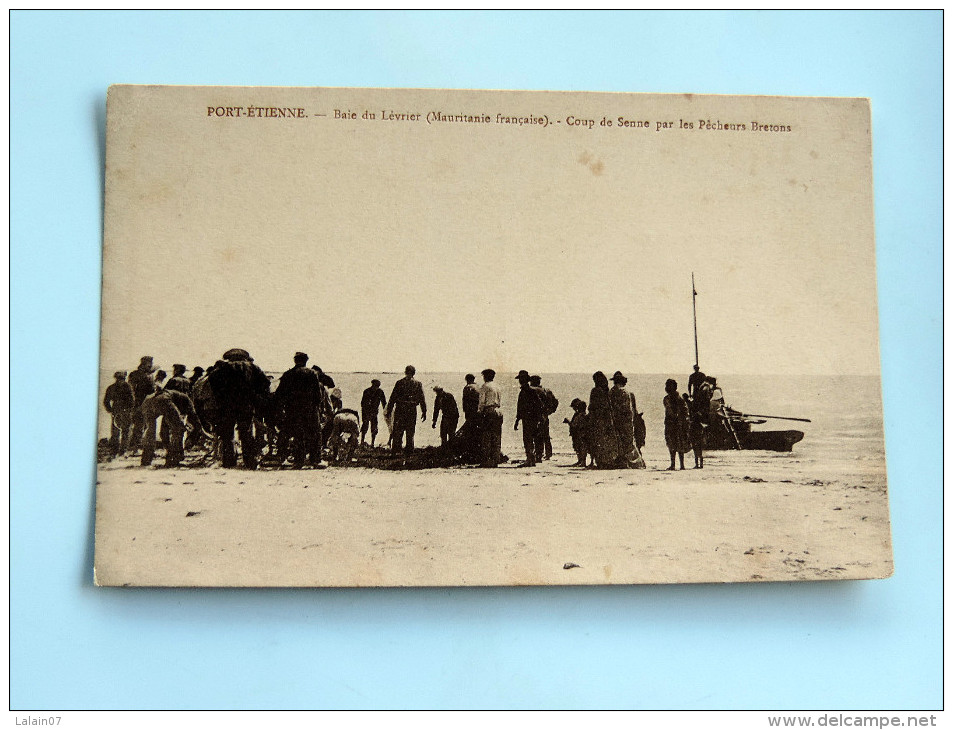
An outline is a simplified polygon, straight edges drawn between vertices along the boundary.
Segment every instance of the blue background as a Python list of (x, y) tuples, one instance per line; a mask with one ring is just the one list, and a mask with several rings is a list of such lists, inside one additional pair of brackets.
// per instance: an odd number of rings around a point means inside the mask
[[(13, 12), (11, 18), (11, 707), (18, 710), (143, 708), (374, 708), (935, 709), (941, 707), (942, 611), (941, 331), (942, 15), (938, 12), (794, 12), (515, 13)], [(295, 590), (108, 590), (91, 586), (96, 420), (105, 90), (112, 83), (499, 88), (872, 97), (882, 364), (896, 576), (883, 582), (535, 589)]]

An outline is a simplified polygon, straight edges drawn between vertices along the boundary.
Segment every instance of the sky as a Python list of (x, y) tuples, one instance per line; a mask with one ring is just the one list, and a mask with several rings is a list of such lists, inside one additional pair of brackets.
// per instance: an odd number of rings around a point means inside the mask
[[(692, 273), (695, 277), (700, 365), (708, 372), (813, 374), (878, 373), (869, 108), (866, 100), (678, 95), (255, 88), (113, 87), (108, 105), (102, 368), (132, 368), (145, 353), (160, 363), (210, 364), (231, 346), (247, 348), (266, 369), (281, 369), (301, 349), (328, 370), (398, 371), (411, 361), (422, 371), (474, 371), (489, 366), (501, 371), (588, 372), (609, 363), (627, 372), (681, 372), (694, 363)], [(301, 119), (247, 117), (250, 106), (303, 109)], [(490, 123), (428, 121), (434, 113), (491, 117)], [(220, 116), (210, 109), (243, 109), (245, 117)], [(497, 122), (498, 116), (524, 119), (523, 125)], [(755, 121), (777, 131), (753, 131)]]

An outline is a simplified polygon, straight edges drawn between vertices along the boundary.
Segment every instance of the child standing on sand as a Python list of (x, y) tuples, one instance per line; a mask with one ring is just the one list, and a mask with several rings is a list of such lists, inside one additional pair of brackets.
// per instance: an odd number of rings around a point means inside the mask
[(587, 404), (580, 399), (576, 398), (571, 403), (574, 413), (572, 420), (568, 419), (564, 419), (564, 423), (569, 424), (569, 429), (574, 449), (577, 455), (577, 461), (575, 465), (585, 467), (588, 453), (588, 416), (586, 412)]
[(699, 469), (703, 468), (704, 462), (703, 450), (704, 440), (704, 425), (701, 420), (699, 413), (693, 409), (693, 403), (688, 394), (683, 394), (683, 399), (687, 404), (690, 421), (689, 434), (695, 460), (695, 469)]

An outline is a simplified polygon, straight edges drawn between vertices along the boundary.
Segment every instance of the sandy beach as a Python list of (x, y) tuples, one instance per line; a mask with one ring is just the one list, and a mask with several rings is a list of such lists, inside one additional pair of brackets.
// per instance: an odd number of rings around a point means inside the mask
[(564, 451), (533, 469), (504, 465), (495, 470), (456, 468), (408, 471), (384, 471), (354, 467), (246, 471), (211, 468), (142, 468), (130, 456), (99, 465), (96, 545), (97, 582), (102, 585), (245, 586), (409, 586), (774, 581), (880, 578), (892, 573), (886, 482), (881, 468), (819, 468), (790, 453), (750, 452), (709, 452), (704, 470), (665, 471), (669, 459), (648, 459), (647, 470), (596, 471), (572, 467), (574, 456)]

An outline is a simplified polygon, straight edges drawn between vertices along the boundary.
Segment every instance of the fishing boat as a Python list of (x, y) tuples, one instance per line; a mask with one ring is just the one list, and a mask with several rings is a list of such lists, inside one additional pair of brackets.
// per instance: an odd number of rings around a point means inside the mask
[(705, 431), (705, 448), (709, 450), (766, 450), (782, 452), (791, 452), (794, 445), (803, 439), (804, 432), (797, 430), (771, 430), (767, 431), (753, 430), (752, 426), (764, 424), (770, 418), (808, 421), (808, 419), (790, 419), (782, 417), (768, 417), (762, 418), (742, 413), (731, 408), (724, 408), (724, 415), (720, 418), (713, 416), (709, 426)]
[[(804, 432), (799, 430), (756, 430), (751, 427), (763, 425), (769, 420), (784, 420), (810, 423), (810, 419), (795, 417), (785, 417), (760, 414), (747, 414), (724, 405), (709, 410), (708, 423), (705, 432), (704, 448), (708, 450), (765, 450), (783, 452), (792, 452), (793, 446), (804, 438)], [(699, 367), (696, 300), (697, 293), (692, 272), (692, 294), (695, 349), (695, 367)]]

